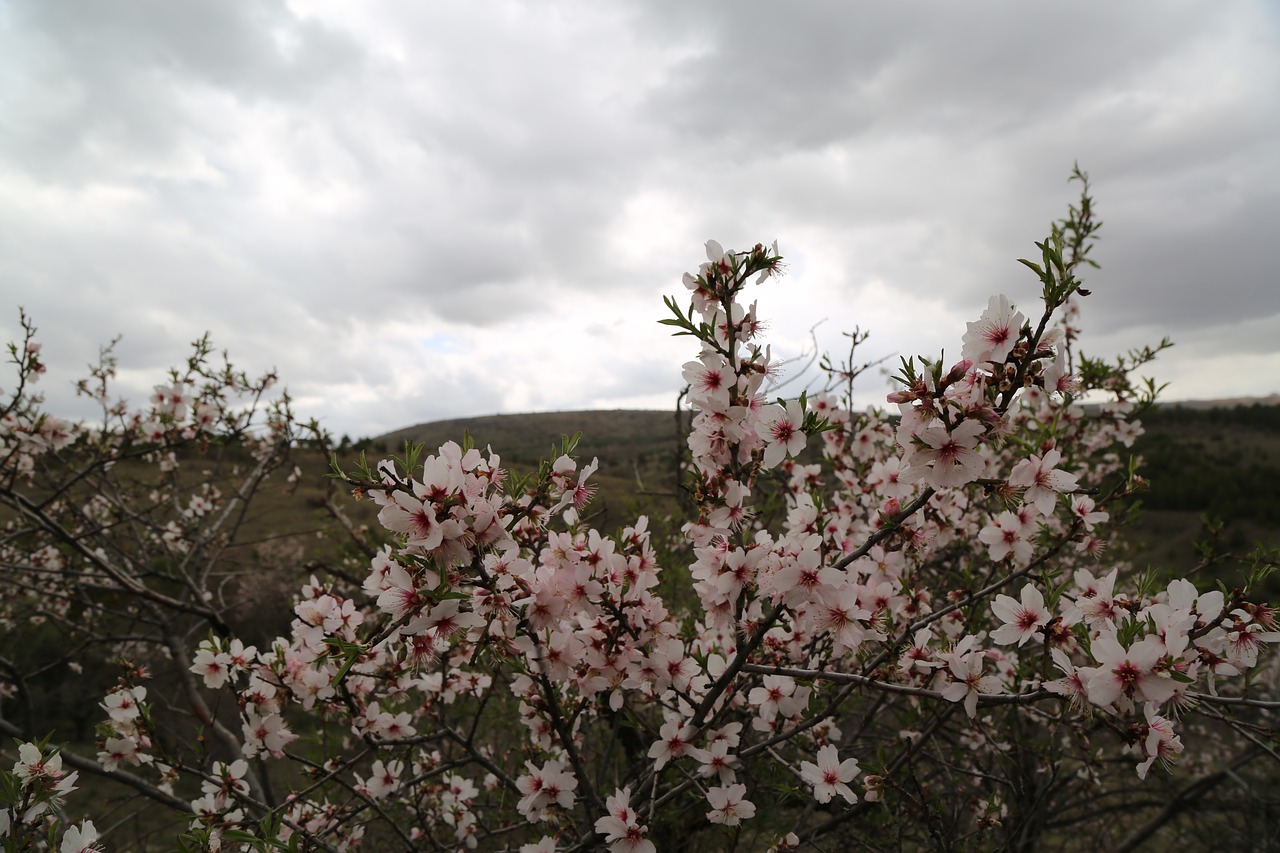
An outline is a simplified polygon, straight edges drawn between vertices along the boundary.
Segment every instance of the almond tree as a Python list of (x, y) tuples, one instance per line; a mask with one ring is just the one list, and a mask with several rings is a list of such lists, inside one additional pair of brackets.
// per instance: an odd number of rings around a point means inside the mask
[[(593, 462), (581, 466), (570, 440), (528, 477), (507, 472), (497, 451), (452, 442), (378, 461), (334, 466), (335, 479), (375, 505), (386, 537), (378, 547), (330, 506), (365, 555), (359, 563), (318, 568), (302, 587), (287, 632), (250, 644), (222, 596), (218, 568), (262, 485), (303, 438), (284, 397), (267, 402), (267, 386), (207, 367), (207, 346), (138, 413), (112, 404), (94, 429), (52, 419), (26, 390), (39, 362), (31, 338), (12, 349), (20, 382), (5, 415), (3, 500), (12, 510), (3, 550), (9, 636), (44, 617), (67, 632), (66, 666), (94, 651), (130, 662), (103, 697), (97, 755), (64, 747), (62, 763), (126, 786), (187, 816), (186, 849), (749, 850), (1032, 847), (1058, 842), (1131, 850), (1250, 762), (1271, 759), (1274, 612), (1244, 588), (1200, 591), (1189, 580), (1139, 577), (1106, 547), (1141, 480), (1125, 454), (1157, 389), (1132, 377), (1160, 348), (1139, 350), (1111, 364), (1075, 352), (1081, 280), (1098, 226), (1083, 173), (1083, 198), (1024, 262), (1040, 282), (1036, 310), (998, 294), (962, 336), (962, 360), (904, 359), (889, 410), (854, 411), (851, 384), (866, 366), (832, 363), (825, 391), (779, 400), (761, 310), (782, 267), (777, 246), (730, 251), (713, 241), (663, 323), (698, 346), (684, 372), (693, 416), (686, 476), (691, 508), (676, 542), (658, 541), (644, 517), (611, 536), (590, 527)], [(48, 747), (27, 742), (6, 786), (6, 821), (30, 833), (59, 812), (26, 805), (65, 797), (63, 777), (30, 771)], [(199, 478), (125, 481), (127, 462), (169, 475), (187, 443), (247, 454), (231, 491)], [(42, 734), (33, 716), (0, 726), (25, 742)], [(24, 695), (22, 667), (8, 663), (15, 695)], [(1091, 415), (1077, 401), (1085, 394), (1105, 399)]]

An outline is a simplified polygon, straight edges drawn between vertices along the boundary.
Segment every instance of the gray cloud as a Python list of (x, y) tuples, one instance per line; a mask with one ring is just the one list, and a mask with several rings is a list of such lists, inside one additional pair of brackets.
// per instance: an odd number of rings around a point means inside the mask
[(21, 59), (26, 85), (19, 88), (26, 110), (7, 127), (5, 153), (21, 158), (25, 168), (49, 182), (72, 183), (96, 180), (134, 161), (167, 156), (191, 136), (210, 131), (184, 96), (194, 89), (252, 102), (263, 100), (298, 103), (357, 67), (361, 56), (356, 44), (344, 34), (294, 16), (284, 3), (202, 2), (174, 4), (156, 0), (123, 0), (88, 5), (56, 1), (11, 3), (8, 17), (9, 43)]
[[(533, 407), (578, 408), (656, 396), (675, 387), (685, 357), (654, 322), (709, 235), (738, 246), (777, 236), (792, 265), (791, 281), (758, 294), (779, 340), (798, 350), (815, 319), (831, 317), (818, 337), (836, 347), (851, 319), (876, 318), (871, 355), (957, 349), (960, 333), (995, 291), (1027, 303), (1036, 285), (1017, 264), (1073, 195), (1063, 179), (1075, 159), (1092, 173), (1105, 225), (1085, 335), (1105, 348), (1148, 328), (1196, 343), (1167, 361), (1170, 373), (1199, 378), (1204, 359), (1246, 352), (1280, 362), (1280, 296), (1264, 259), (1279, 211), (1280, 23), (1268, 2), (1016, 4), (655, 3), (329, 4), (115, 0), (91, 4), (27, 0), (0, 7), (0, 297), (28, 306), (41, 324), (51, 366), (50, 399), (71, 410), (65, 381), (118, 331), (135, 393), (207, 328), (248, 367), (273, 367), (339, 431), (374, 432), (425, 418)], [(1276, 390), (1257, 374), (1231, 377), (1233, 394)]]

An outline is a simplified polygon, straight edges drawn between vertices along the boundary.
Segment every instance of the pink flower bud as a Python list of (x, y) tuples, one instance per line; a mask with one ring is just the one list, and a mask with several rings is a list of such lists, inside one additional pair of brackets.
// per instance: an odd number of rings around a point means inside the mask
[(952, 367), (944, 381), (945, 384), (950, 384), (961, 380), (969, 371), (973, 365), (973, 361), (968, 359), (964, 359)]

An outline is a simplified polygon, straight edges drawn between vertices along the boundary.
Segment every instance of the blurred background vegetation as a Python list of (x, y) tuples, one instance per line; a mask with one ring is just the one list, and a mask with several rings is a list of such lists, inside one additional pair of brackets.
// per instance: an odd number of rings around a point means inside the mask
[[(1124, 538), (1129, 547), (1128, 558), (1140, 569), (1149, 568), (1175, 575), (1193, 574), (1209, 555), (1204, 550), (1211, 542), (1216, 550), (1210, 561), (1214, 577), (1229, 585), (1237, 583), (1244, 558), (1256, 548), (1280, 549), (1280, 404), (1260, 404), (1196, 408), (1174, 404), (1154, 407), (1140, 418), (1147, 430), (1132, 449), (1143, 461), (1140, 471), (1150, 485)], [(1280, 596), (1280, 579), (1272, 577), (1266, 591), (1273, 605)]]

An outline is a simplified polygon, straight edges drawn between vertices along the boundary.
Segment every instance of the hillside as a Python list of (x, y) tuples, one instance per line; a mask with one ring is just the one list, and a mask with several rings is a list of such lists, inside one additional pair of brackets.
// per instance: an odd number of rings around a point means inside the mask
[[(1125, 537), (1129, 557), (1139, 568), (1156, 567), (1183, 575), (1197, 564), (1194, 541), (1205, 534), (1201, 516), (1208, 514), (1225, 522), (1219, 541), (1234, 555), (1243, 556), (1257, 544), (1280, 548), (1280, 430), (1280, 404), (1269, 398), (1246, 405), (1214, 405), (1212, 400), (1160, 405), (1141, 418), (1148, 431), (1132, 449), (1145, 460), (1142, 472), (1150, 483), (1135, 525)], [(477, 446), (492, 445), (512, 468), (525, 472), (560, 445), (561, 435), (581, 432), (579, 459), (600, 458), (601, 467), (595, 481), (600, 488), (596, 509), (604, 514), (596, 523), (607, 531), (636, 513), (674, 510), (674, 455), (683, 442), (677, 436), (674, 412), (615, 410), (489, 416), (427, 423), (401, 429), (361, 444), (374, 452), (396, 452), (408, 438), (435, 447), (447, 440), (460, 441), (467, 430)]]
[(1143, 510), (1129, 538), (1135, 547), (1132, 557), (1139, 566), (1151, 565), (1188, 570), (1195, 564), (1192, 542), (1205, 534), (1204, 515), (1223, 521), (1220, 542), (1234, 555), (1244, 556), (1256, 545), (1280, 548), (1280, 418), (1280, 405), (1257, 402), (1246, 406), (1197, 407), (1184, 404), (1161, 405), (1142, 417), (1147, 432), (1134, 446), (1143, 459), (1142, 473), (1150, 481), (1150, 490), (1142, 498)]
[(616, 410), (590, 410), (586, 411), (487, 416), (425, 423), (391, 432), (365, 443), (371, 452), (397, 452), (407, 440), (421, 442), (431, 449), (449, 440), (460, 442), (468, 433), (477, 447), (491, 446), (501, 456), (503, 464), (522, 474), (535, 469), (539, 459), (558, 454), (563, 435), (582, 434), (575, 456), (584, 463), (598, 457), (600, 466), (592, 481), (600, 488), (593, 510), (600, 515), (595, 522), (603, 531), (628, 522), (638, 512), (669, 512), (675, 509), (676, 453), (684, 445), (674, 411)]

